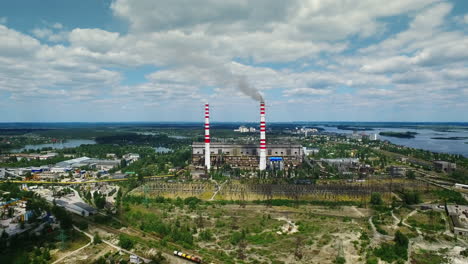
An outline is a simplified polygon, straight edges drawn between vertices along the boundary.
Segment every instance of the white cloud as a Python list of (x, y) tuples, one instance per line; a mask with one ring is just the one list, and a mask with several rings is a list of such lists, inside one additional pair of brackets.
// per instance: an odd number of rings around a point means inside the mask
[(32, 30), (32, 34), (38, 38), (46, 38), (52, 35), (53, 34), (52, 30), (45, 28), (37, 28)]
[(8, 20), (8, 18), (6, 17), (0, 17), (0, 24), (6, 24)]
[(22, 57), (27, 56), (36, 51), (40, 47), (40, 43), (35, 39), (29, 36), (25, 35), (13, 30), (11, 30), (5, 26), (0, 25), (0, 56), (5, 57)]
[[(250, 84), (258, 89), (270, 102), (283, 107), (293, 107), (286, 102), (296, 102), (305, 105), (312, 103), (327, 110), (331, 104), (337, 106), (332, 111), (347, 111), (351, 109), (369, 109), (383, 105), (409, 105), (423, 98), (430, 99), (434, 105), (450, 104), (466, 97), (468, 46), (467, 37), (464, 31), (449, 27), (447, 19), (454, 6), (442, 0), (348, 1), (343, 0), (275, 1), (213, 1), (142, 1), (114, 0), (111, 7), (114, 14), (128, 23), (128, 32), (112, 32), (99, 28), (76, 28), (68, 30), (60, 23), (47, 23), (45, 27), (33, 29), (30, 36), (0, 25), (0, 91), (8, 91), (13, 99), (30, 98), (45, 98), (50, 99), (64, 97), (74, 100), (84, 100), (98, 104), (119, 104), (133, 110), (143, 106), (152, 107), (164, 106), (169, 102), (197, 103), (207, 98), (221, 105), (249, 102), (235, 87), (238, 76), (246, 76)], [(126, 70), (148, 65), (158, 68), (136, 84), (122, 84)], [(404, 21), (407, 17), (411, 20), (403, 31), (386, 35), (394, 30), (391, 20)], [(195, 5), (199, 8), (179, 8), (186, 5)], [(360, 48), (369, 42), (374, 44)]]
[(52, 26), (52, 28), (57, 29), (62, 29), (63, 27), (64, 26), (60, 23), (54, 23)]
[(113, 32), (109, 32), (104, 30), (98, 29), (82, 29), (78, 28), (71, 31), (69, 35), (69, 40), (72, 46), (88, 48), (87, 49), (91, 51), (104, 52), (111, 50), (113, 45), (117, 45), (116, 41), (119, 39), (119, 33)]
[(293, 88), (295, 89), (286, 90), (285, 89), (284, 94), (286, 97), (293, 96), (313, 96), (317, 95), (321, 96), (330, 94), (333, 91), (329, 90), (320, 89), (308, 88)]

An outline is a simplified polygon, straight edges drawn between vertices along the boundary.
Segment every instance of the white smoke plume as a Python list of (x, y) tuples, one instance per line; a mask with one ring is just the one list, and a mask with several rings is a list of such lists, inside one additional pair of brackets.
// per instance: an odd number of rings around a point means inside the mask
[(262, 96), (256, 88), (249, 85), (247, 78), (245, 76), (241, 76), (237, 79), (239, 79), (238, 83), (238, 87), (241, 92), (255, 100), (260, 102), (264, 102), (264, 100)]
[(230, 63), (226, 63), (226, 61), (207, 54), (194, 51), (192, 47), (188, 47), (184, 43), (179, 46), (174, 47), (174, 56), (171, 56), (171, 64), (176, 67), (197, 67), (203, 69), (206, 73), (214, 77), (216, 84), (221, 88), (235, 88), (256, 101), (263, 102), (263, 98), (259, 91), (254, 87), (250, 85), (246, 76), (232, 72), (230, 68)]

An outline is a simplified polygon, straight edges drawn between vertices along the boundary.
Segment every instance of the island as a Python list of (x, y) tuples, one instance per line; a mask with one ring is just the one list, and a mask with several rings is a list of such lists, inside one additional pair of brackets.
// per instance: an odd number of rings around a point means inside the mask
[(413, 138), (419, 133), (407, 131), (405, 132), (398, 132), (388, 131), (386, 132), (380, 132), (379, 135), (384, 136), (390, 137), (405, 138)]
[(433, 137), (430, 139), (443, 140), (464, 140), (468, 139), (468, 137)]
[(343, 125), (338, 125), (337, 127), (336, 125), (337, 129), (343, 130), (360, 131), (370, 131), (374, 130), (373, 128), (365, 127), (359, 127)]

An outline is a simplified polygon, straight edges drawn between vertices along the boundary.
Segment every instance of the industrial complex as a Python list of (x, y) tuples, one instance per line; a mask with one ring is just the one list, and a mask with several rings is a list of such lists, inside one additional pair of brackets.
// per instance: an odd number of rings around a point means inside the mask
[(304, 148), (298, 144), (266, 144), (266, 134), (265, 103), (261, 101), (260, 106), (260, 145), (248, 144), (238, 144), (215, 142), (211, 142), (210, 133), (210, 119), (209, 104), (205, 104), (205, 134), (204, 143), (200, 142), (192, 142), (192, 164), (196, 166), (204, 166), (206, 170), (210, 170), (211, 166), (221, 166), (226, 164), (236, 168), (257, 170), (273, 169), (277, 169), (281, 170), (286, 167), (293, 167), (302, 164), (304, 153)]

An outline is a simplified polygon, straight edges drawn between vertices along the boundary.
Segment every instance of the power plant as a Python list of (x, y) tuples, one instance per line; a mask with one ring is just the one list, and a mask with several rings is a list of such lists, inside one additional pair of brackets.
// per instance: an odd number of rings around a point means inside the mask
[(302, 163), (304, 153), (302, 145), (296, 144), (266, 144), (266, 131), (265, 104), (262, 100), (260, 104), (260, 145), (248, 144), (237, 144), (217, 142), (211, 142), (210, 138), (209, 109), (209, 104), (205, 104), (205, 130), (204, 143), (200, 142), (192, 142), (192, 163), (196, 166), (204, 166), (208, 171), (213, 166), (222, 166), (226, 164), (236, 168), (256, 170), (276, 169), (282, 170), (285, 166), (290, 167), (298, 166)]

